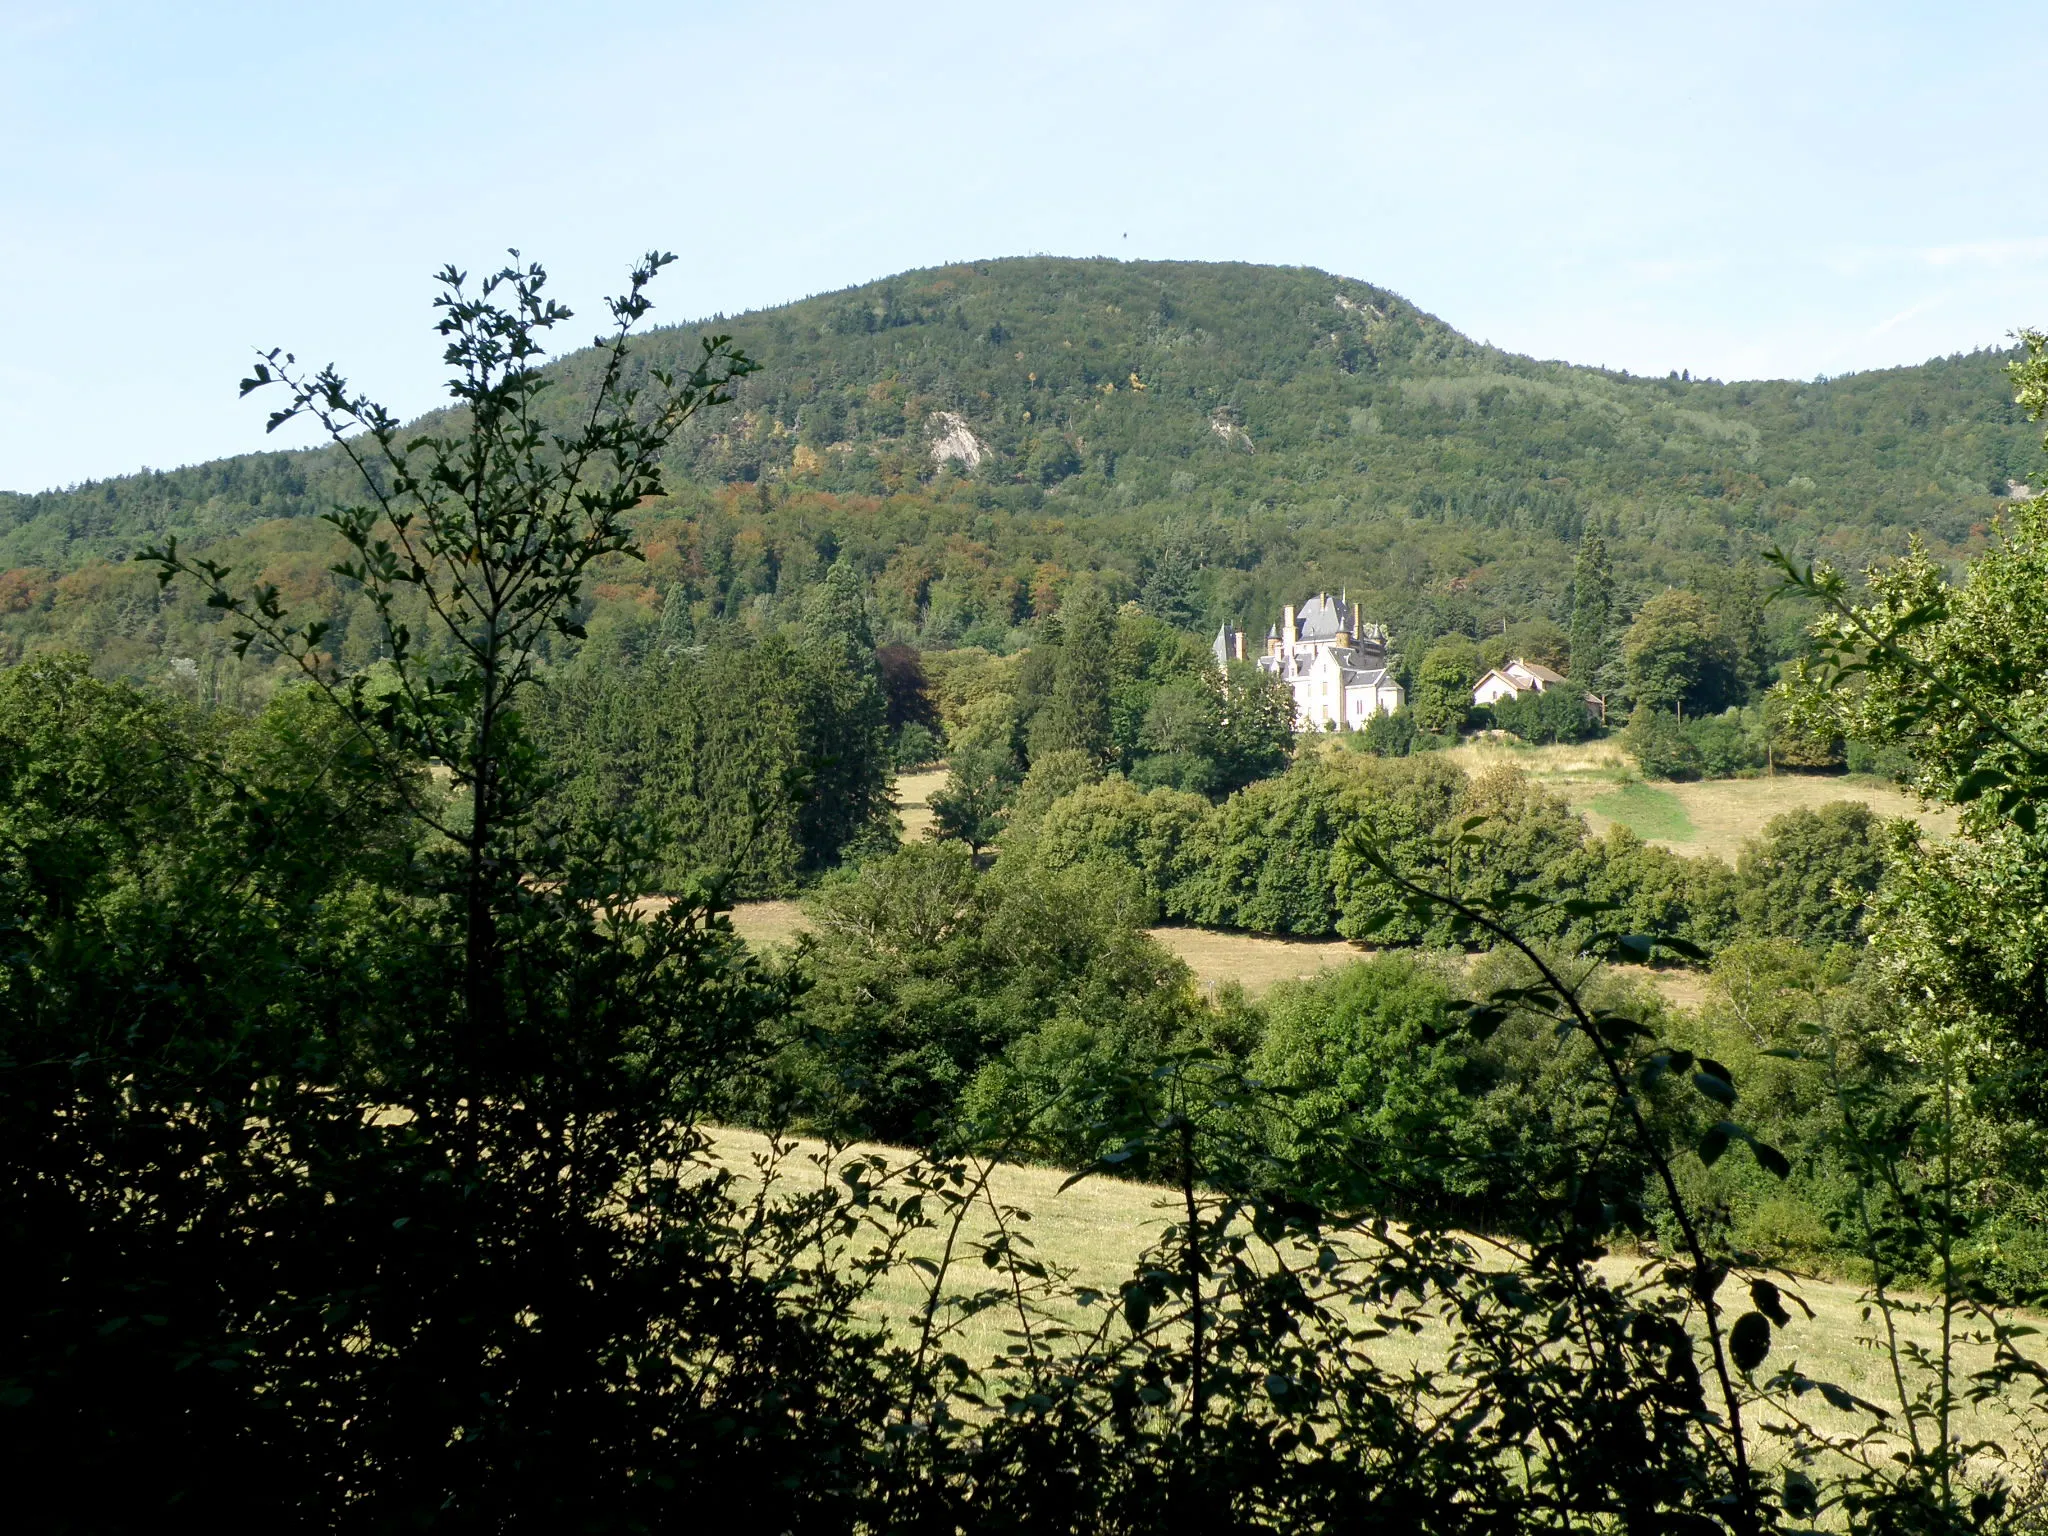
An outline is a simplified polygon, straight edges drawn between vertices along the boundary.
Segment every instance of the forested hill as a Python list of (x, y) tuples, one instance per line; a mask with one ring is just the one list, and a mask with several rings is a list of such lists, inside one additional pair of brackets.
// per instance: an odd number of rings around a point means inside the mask
[(1079, 508), (1227, 513), (1279, 508), (1316, 516), (1392, 511), (1478, 526), (1547, 527), (1574, 537), (1587, 511), (1618, 516), (1623, 534), (1653, 528), (1668, 547), (1718, 543), (1721, 529), (1769, 530), (1787, 537), (1893, 548), (1900, 527), (1959, 545), (2011, 480), (2040, 482), (2040, 445), (2012, 402), (2005, 354), (1981, 353), (1817, 383), (1648, 379), (1521, 357), (1476, 343), (1387, 291), (1310, 269), (1221, 264), (1028, 260), (924, 271), (733, 321), (728, 328), (768, 367), (747, 389), (742, 422), (709, 427), (692, 442), (688, 470), (703, 481), (807, 476), (826, 489), (885, 491), (930, 472), (930, 448), (957, 416), (989, 454), (974, 478), (1052, 488)]
[[(1641, 377), (1515, 356), (1475, 342), (1387, 291), (1308, 268), (1027, 258), (930, 269), (732, 319), (652, 332), (639, 355), (649, 362), (684, 354), (704, 330), (730, 330), (764, 366), (731, 410), (705, 419), (676, 446), (671, 479), (678, 488), (751, 482), (761, 511), (788, 500), (829, 508), (835, 500), (903, 497), (954, 510), (948, 532), (989, 542), (998, 562), (1103, 564), (1140, 583), (1163, 538), (1202, 572), (1195, 616), (1248, 618), (1304, 581), (1349, 582), (1398, 607), (1433, 593), (1459, 612), (1414, 616), (1413, 627), (1458, 627), (1493, 615), (1555, 614), (1569, 572), (1559, 557), (1593, 517), (1608, 531), (1625, 587), (1693, 582), (1774, 541), (1853, 564), (1901, 549), (1910, 531), (1955, 554), (1979, 539), (2008, 483), (2048, 480), (2037, 439), (2012, 404), (2003, 353), (1983, 352), (1820, 382), (1721, 382)], [(204, 537), (321, 510), (349, 488), (330, 453), (254, 454), (35, 495), (0, 495), (0, 565), (60, 573), (170, 533)], [(705, 590), (692, 599), (728, 611), (731, 593)], [(587, 354), (559, 365), (573, 379)]]

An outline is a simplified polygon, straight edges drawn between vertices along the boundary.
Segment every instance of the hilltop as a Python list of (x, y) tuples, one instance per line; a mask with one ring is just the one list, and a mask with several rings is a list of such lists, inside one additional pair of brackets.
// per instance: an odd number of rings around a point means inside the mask
[[(1651, 378), (1517, 356), (1477, 342), (1387, 290), (1306, 267), (1022, 258), (928, 269), (746, 315), (650, 332), (638, 354), (646, 366), (684, 357), (706, 331), (730, 331), (763, 366), (732, 407), (690, 428), (668, 466), (684, 545), (698, 544), (709, 509), (755, 524), (765, 552), (743, 579), (728, 526), (687, 596), (704, 613), (730, 616), (739, 598), (776, 591), (794, 537), (798, 567), (850, 547), (878, 578), (907, 542), (931, 545), (901, 619), (924, 639), (991, 638), (1029, 614), (1023, 595), (931, 628), (928, 589), (961, 539), (1020, 593), (1039, 567), (1101, 566), (1139, 587), (1164, 558), (1184, 564), (1188, 622), (1263, 618), (1285, 593), (1350, 582), (1410, 635), (1560, 613), (1571, 547), (1591, 522), (1608, 532), (1626, 589), (1704, 583), (1774, 542), (1853, 566), (1899, 551), (1912, 533), (1953, 557), (1977, 547), (2009, 482), (2043, 484), (2042, 450), (2011, 401), (2003, 353), (1980, 352), (1829, 380), (1746, 382)], [(318, 512), (350, 489), (334, 454), (317, 451), (256, 454), (32, 495), (0, 495), (0, 567), (29, 568), (15, 586), (46, 593), (59, 576), (170, 533), (204, 540)], [(573, 383), (590, 354), (571, 354), (556, 366)], [(261, 541), (309, 550), (310, 532)], [(0, 590), (0, 612), (30, 607)]]

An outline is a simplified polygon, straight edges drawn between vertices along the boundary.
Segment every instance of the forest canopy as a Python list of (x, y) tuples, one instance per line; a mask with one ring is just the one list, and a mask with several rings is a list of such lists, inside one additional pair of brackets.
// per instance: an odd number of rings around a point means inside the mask
[[(2048, 481), (2048, 464), (2004, 381), (2008, 354), (1986, 352), (1810, 383), (1652, 379), (1519, 357), (1477, 344), (1383, 289), (1304, 268), (1025, 258), (918, 272), (716, 323), (764, 367), (738, 384), (733, 413), (687, 426), (663, 452), (666, 496), (635, 513), (649, 566), (598, 581), (585, 600), (627, 623), (663, 617), (674, 627), (749, 621), (847, 560), (877, 591), (884, 639), (1013, 649), (1079, 574), (1195, 633), (1236, 621), (1258, 632), (1305, 589), (1349, 589), (1416, 659), (1435, 636), (1574, 619), (1573, 556), (1590, 532), (1607, 541), (1616, 621), (1668, 586), (1709, 589), (1775, 544), (1852, 569), (1901, 552), (1912, 533), (1948, 560), (1978, 551), (2000, 501)], [(358, 604), (330, 581), (318, 512), (350, 493), (348, 464), (333, 449), (252, 455), (42, 493), (0, 495), (0, 653), (82, 648), (110, 673), (159, 680), (174, 659), (217, 673), (207, 616), (123, 562), (162, 536), (219, 543), (215, 555), (329, 611), (345, 644)], [(652, 331), (635, 366), (660, 367), (687, 356), (709, 326)], [(1794, 654), (1801, 610), (1782, 604), (1771, 613), (1773, 655)], [(565, 387), (588, 377), (587, 350), (551, 365)]]

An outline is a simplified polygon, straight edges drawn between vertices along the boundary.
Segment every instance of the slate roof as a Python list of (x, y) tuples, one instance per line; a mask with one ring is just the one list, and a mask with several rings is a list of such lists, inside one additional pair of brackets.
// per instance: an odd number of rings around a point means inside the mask
[(1346, 627), (1342, 609), (1337, 602), (1322, 594), (1302, 606), (1297, 615), (1297, 633), (1302, 642), (1329, 640)]
[(1356, 686), (1377, 687), (1387, 678), (1389, 670), (1383, 663), (1383, 658), (1374, 658), (1382, 664), (1369, 665), (1359, 651), (1349, 648), (1333, 650), (1332, 654), (1340, 668), (1343, 686), (1347, 688)]

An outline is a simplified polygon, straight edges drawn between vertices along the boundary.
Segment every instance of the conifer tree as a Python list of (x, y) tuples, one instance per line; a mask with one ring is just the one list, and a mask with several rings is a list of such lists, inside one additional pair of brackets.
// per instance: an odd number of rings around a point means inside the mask
[(1730, 655), (1736, 695), (1745, 698), (1761, 693), (1771, 682), (1771, 653), (1763, 615), (1764, 599), (1755, 567), (1746, 562), (1738, 568), (1720, 598), (1718, 618), (1721, 633)]
[(692, 643), (694, 636), (694, 627), (691, 620), (687, 588), (684, 582), (678, 581), (670, 584), (664, 596), (657, 635), (659, 649), (667, 653), (672, 653)]
[(1599, 692), (1599, 674), (1609, 660), (1608, 637), (1613, 623), (1614, 583), (1611, 562), (1598, 529), (1587, 532), (1575, 563), (1569, 639), (1571, 676), (1584, 689)]
[(1110, 711), (1114, 625), (1106, 597), (1091, 587), (1067, 604), (1050, 698), (1034, 724), (1031, 746), (1034, 757), (1049, 751), (1074, 749), (1102, 761), (1112, 745)]
[(1141, 605), (1155, 617), (1180, 628), (1192, 626), (1200, 609), (1200, 554), (1184, 530), (1170, 529), (1151, 560), (1140, 596)]
[(824, 581), (812, 589), (805, 604), (806, 657), (803, 668), (807, 697), (805, 712), (811, 792), (803, 809), (807, 845), (835, 852), (885, 811), (891, 766), (887, 731), (887, 700), (875, 651), (865, 583), (856, 568), (842, 560), (831, 567)]
[(821, 582), (808, 593), (805, 605), (805, 625), (820, 642), (844, 650), (849, 665), (860, 671), (875, 668), (875, 646), (865, 583), (856, 567), (843, 560), (834, 563)]

